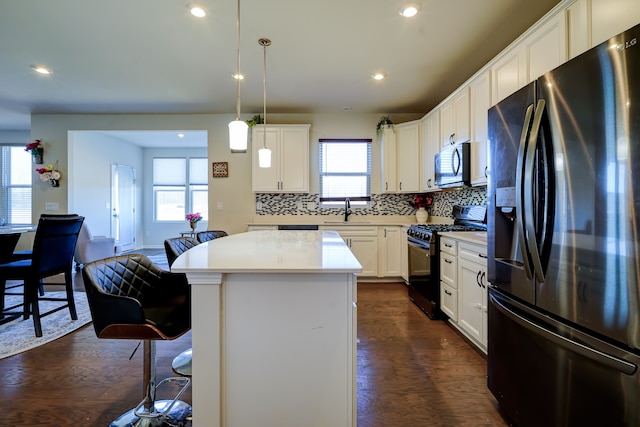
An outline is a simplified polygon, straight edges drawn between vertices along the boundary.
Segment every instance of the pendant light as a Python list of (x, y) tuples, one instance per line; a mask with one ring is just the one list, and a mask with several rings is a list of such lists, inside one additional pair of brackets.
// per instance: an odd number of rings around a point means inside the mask
[(264, 53), (263, 56), (263, 71), (264, 69), (263, 78), (263, 147), (258, 152), (259, 167), (264, 168), (271, 168), (271, 150), (267, 148), (266, 143), (266, 135), (267, 131), (266, 127), (267, 123), (266, 102), (266, 48), (271, 45), (271, 40), (264, 38), (259, 39), (259, 43), (263, 48)]
[(237, 72), (235, 77), (237, 82), (236, 119), (229, 123), (229, 138), (230, 148), (232, 152), (247, 152), (247, 142), (248, 126), (245, 121), (240, 119), (240, 37), (240, 0), (238, 0), (237, 3)]

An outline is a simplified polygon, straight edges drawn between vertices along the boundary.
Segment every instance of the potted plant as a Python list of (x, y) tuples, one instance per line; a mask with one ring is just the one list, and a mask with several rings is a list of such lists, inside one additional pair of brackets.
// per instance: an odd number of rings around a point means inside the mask
[(393, 128), (393, 121), (391, 120), (389, 116), (382, 116), (379, 120), (376, 127), (376, 132), (379, 137), (382, 133), (385, 127)]
[(263, 118), (259, 115), (256, 115), (251, 118), (252, 119), (246, 120), (246, 122), (249, 128), (251, 128), (256, 125), (259, 124), (264, 124), (264, 122)]

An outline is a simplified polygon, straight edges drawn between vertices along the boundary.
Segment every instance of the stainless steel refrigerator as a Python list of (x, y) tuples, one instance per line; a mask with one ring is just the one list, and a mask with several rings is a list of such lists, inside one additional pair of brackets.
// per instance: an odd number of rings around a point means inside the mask
[(488, 277), (490, 282), (488, 310), (488, 386), (511, 421), (519, 427), (580, 426), (640, 426), (640, 198), (640, 24), (560, 66), (489, 109), (490, 170), (488, 188)]

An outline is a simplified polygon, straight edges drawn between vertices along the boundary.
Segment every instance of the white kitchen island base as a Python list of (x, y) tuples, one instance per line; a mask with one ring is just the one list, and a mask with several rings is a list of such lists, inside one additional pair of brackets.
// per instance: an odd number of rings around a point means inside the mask
[[(250, 241), (243, 256), (251, 258), (251, 243), (257, 232), (225, 237), (228, 245), (213, 244), (216, 240), (200, 245), (179, 257), (171, 270), (185, 272), (192, 287), (193, 425), (197, 427), (244, 427), (249, 426), (272, 427), (352, 427), (356, 425), (356, 273), (360, 266), (335, 231), (316, 232), (266, 231), (274, 241), (284, 237), (286, 242), (275, 247), (282, 258), (274, 263), (278, 256), (265, 264), (254, 265), (255, 273), (245, 261), (245, 271), (227, 271), (215, 262), (206, 261), (209, 268), (196, 268), (196, 259), (222, 261), (232, 253), (234, 244), (245, 238)], [(295, 267), (286, 262), (288, 248), (295, 251)], [(308, 259), (307, 266), (300, 265), (301, 250)], [(292, 233), (297, 233), (304, 245), (297, 244)], [(338, 264), (327, 262), (328, 258), (339, 259)], [(271, 265), (271, 271), (264, 271), (267, 264)], [(269, 251), (261, 241), (262, 250)]]

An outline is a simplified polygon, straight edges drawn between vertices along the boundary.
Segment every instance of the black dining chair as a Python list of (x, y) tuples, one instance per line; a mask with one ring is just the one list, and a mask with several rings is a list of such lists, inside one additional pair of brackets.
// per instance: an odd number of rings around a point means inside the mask
[[(32, 315), (36, 337), (42, 337), (41, 318), (68, 307), (72, 320), (78, 320), (73, 293), (72, 270), (73, 255), (77, 239), (84, 217), (75, 215), (67, 217), (41, 217), (36, 230), (31, 257), (0, 264), (0, 288), (4, 299), (7, 280), (24, 280), (23, 317), (25, 321)], [(42, 286), (42, 279), (59, 274), (64, 274), (66, 298), (45, 297), (38, 293)], [(58, 301), (66, 303), (44, 313), (40, 314), (39, 301)]]
[[(95, 331), (97, 337), (103, 339), (132, 339), (144, 341), (143, 381), (145, 390), (142, 402), (113, 421), (112, 426), (183, 426), (191, 415), (191, 406), (179, 399), (182, 394), (190, 385), (190, 379), (182, 377), (166, 378), (156, 385), (156, 361), (155, 350), (157, 340), (174, 340), (191, 329), (191, 307), (190, 288), (184, 274), (171, 273), (158, 267), (146, 256), (139, 254), (130, 254), (107, 258), (86, 264), (82, 270), (83, 279)], [(165, 384), (173, 382), (182, 387), (172, 400), (156, 400), (156, 391)]]

